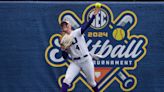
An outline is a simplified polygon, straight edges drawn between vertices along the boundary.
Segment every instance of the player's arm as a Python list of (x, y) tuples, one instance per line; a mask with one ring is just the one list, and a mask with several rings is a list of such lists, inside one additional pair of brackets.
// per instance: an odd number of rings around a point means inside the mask
[(87, 24), (82, 25), (81, 30), (81, 34), (83, 34), (86, 30), (86, 29), (90, 27), (91, 24), (95, 18), (95, 17), (98, 13), (100, 10), (100, 8), (95, 8), (94, 13), (90, 20), (88, 21), (90, 22), (85, 23)]
[(61, 50), (64, 51), (65, 49), (64, 45), (61, 43), (62, 37), (64, 36), (64, 32), (59, 33), (61, 34), (61, 37), (59, 37), (59, 41)]
[(63, 48), (65, 47), (61, 45), (61, 49), (63, 58), (66, 59), (67, 59), (68, 55), (67, 51), (66, 53), (66, 48)]
[[(62, 37), (60, 37), (59, 40), (62, 53), (63, 58), (66, 59), (67, 59), (68, 55), (68, 52), (67, 54), (66, 49), (61, 42)], [(62, 33), (62, 35), (63, 35), (63, 34)]]
[(62, 55), (64, 59), (67, 59), (68, 55), (68, 53), (64, 51), (62, 51)]
[(89, 28), (95, 17), (95, 15), (94, 14), (90, 20), (88, 20), (90, 21), (82, 25), (81, 30), (81, 34), (82, 34), (87, 30), (85, 29)]

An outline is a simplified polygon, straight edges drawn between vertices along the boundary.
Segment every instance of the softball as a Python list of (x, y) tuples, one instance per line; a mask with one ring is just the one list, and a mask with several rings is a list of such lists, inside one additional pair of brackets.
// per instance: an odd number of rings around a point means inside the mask
[(102, 4), (98, 2), (96, 3), (95, 4), (96, 9), (97, 8), (101, 8)]
[(125, 36), (125, 31), (121, 28), (116, 28), (113, 32), (113, 38), (118, 41), (123, 40)]

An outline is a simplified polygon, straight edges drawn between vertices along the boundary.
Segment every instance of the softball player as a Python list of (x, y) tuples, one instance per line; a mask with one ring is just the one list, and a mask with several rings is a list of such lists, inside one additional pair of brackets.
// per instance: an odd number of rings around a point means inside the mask
[[(62, 88), (62, 92), (67, 92), (68, 89), (75, 77), (79, 74), (79, 73), (81, 69), (86, 76), (87, 81), (90, 85), (94, 91), (95, 92), (99, 92), (98, 89), (97, 85), (95, 81), (94, 70), (94, 63), (93, 63), (91, 55), (90, 56), (89, 51), (85, 40), (84, 35), (83, 35), (87, 28), (89, 27), (100, 10), (100, 8), (95, 8), (94, 13), (91, 19), (85, 24), (81, 27), (77, 29), (73, 30), (71, 24), (66, 20), (62, 21), (62, 23), (60, 25), (62, 29), (62, 35), (68, 35), (71, 37), (68, 39), (66, 38), (64, 39), (64, 36), (60, 40), (61, 47), (62, 51), (62, 55), (64, 59), (67, 59), (68, 55), (69, 54), (70, 54), (73, 62), (71, 62), (66, 72), (66, 75), (64, 81), (63, 79)], [(64, 40), (68, 40), (72, 39), (71, 45), (69, 46), (64, 46)]]

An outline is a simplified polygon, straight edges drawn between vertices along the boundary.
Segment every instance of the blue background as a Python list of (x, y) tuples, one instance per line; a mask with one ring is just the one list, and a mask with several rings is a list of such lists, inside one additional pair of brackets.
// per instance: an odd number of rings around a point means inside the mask
[[(65, 73), (67, 67), (59, 68), (55, 68), (48, 65), (45, 60), (44, 56), (45, 50), (49, 44), (49, 38), (55, 33), (59, 33), (60, 31), (58, 21), (58, 17), (61, 12), (67, 9), (74, 10), (80, 17), (85, 7), (94, 2), (89, 2), (85, 3), (81, 2), (71, 3), (72, 2), (66, 3), (59, 2), (57, 3), (53, 2), (45, 3), (31, 3), (26, 2), (22, 3), (0, 3), (0, 92), (59, 92), (60, 89), (58, 85), (57, 80), (60, 75)], [(104, 2), (104, 4), (108, 5), (112, 10), (115, 17), (119, 15), (122, 11), (127, 10), (134, 11), (138, 18), (138, 22), (136, 26), (132, 31), (131, 34), (142, 34), (146, 36), (149, 42), (147, 48), (147, 53), (145, 57), (138, 63), (138, 67), (133, 71), (129, 71), (137, 77), (138, 81), (137, 87), (132, 92), (164, 92), (164, 71), (163, 73), (164, 65), (164, 27), (164, 3), (122, 3)], [(121, 92), (118, 82), (114, 82), (105, 92)], [(76, 90), (81, 89), (81, 92), (91, 92), (80, 82), (78, 82), (74, 91), (72, 92), (80, 92)]]

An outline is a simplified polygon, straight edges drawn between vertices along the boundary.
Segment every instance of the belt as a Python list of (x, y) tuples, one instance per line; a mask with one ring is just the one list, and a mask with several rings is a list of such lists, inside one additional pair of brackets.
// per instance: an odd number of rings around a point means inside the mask
[[(82, 57), (75, 57), (77, 58), (73, 58), (73, 60), (80, 60)], [(87, 54), (83, 56), (83, 57), (87, 57), (88, 55)]]

